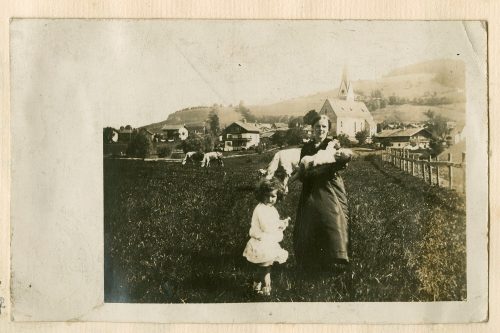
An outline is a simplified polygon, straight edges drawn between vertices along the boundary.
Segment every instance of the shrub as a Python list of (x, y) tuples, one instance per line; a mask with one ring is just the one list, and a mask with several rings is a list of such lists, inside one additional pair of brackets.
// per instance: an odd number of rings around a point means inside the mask
[(342, 147), (351, 147), (352, 145), (352, 143), (347, 135), (342, 133), (343, 134), (339, 134), (336, 138), (337, 138), (339, 142)]
[(158, 147), (157, 152), (158, 156), (163, 158), (164, 157), (168, 157), (170, 156), (172, 152), (172, 148), (169, 146), (163, 146), (159, 148)]
[(369, 134), (368, 130), (364, 129), (366, 130), (360, 131), (355, 133), (355, 137), (358, 141), (359, 146), (360, 145), (363, 145), (366, 141), (368, 138)]

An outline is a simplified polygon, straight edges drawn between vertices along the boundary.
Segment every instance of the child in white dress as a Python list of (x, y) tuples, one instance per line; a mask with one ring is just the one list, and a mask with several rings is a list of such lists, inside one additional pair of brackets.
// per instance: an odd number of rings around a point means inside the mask
[(274, 262), (285, 263), (288, 257), (288, 252), (282, 248), (279, 243), (283, 240), (283, 230), (289, 225), (290, 217), (280, 219), (279, 214), (274, 206), (279, 198), (283, 196), (283, 188), (280, 182), (275, 179), (270, 180), (266, 179), (262, 179), (257, 185), (256, 196), (259, 201), (253, 212), (251, 226), (249, 233), (250, 238), (242, 255), (250, 262), (259, 266), (257, 277), (254, 281), (253, 289), (260, 294), (270, 295), (271, 289), (271, 278), (270, 276), (271, 268)]

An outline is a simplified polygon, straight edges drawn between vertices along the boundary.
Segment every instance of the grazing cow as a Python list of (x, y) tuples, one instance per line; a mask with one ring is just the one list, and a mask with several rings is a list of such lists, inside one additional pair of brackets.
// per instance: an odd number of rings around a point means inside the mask
[(203, 159), (201, 165), (201, 167), (209, 167), (210, 165), (210, 161), (213, 160), (217, 160), (222, 168), (224, 165), (222, 158), (223, 156), (221, 152), (209, 152), (204, 154)]
[(296, 170), (300, 161), (300, 156), (301, 148), (291, 148), (289, 149), (281, 150), (276, 153), (266, 169), (260, 169), (259, 173), (269, 179), (273, 178), (275, 174), (279, 167), (281, 167), (284, 169), (285, 173), (283, 180), (283, 185), (287, 194), (288, 190), (287, 184), (290, 177)]
[(189, 159), (194, 165), (196, 159), (195, 158), (198, 153), (199, 152), (193, 151), (189, 152), (187, 152), (183, 160), (182, 161), (182, 165), (185, 165)]

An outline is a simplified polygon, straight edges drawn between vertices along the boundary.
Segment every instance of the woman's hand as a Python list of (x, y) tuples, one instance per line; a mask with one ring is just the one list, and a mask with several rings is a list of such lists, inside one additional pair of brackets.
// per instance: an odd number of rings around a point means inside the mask
[(279, 228), (282, 229), (284, 230), (287, 226), (288, 228), (289, 223), (291, 220), (291, 218), (289, 217), (286, 218), (282, 220), (283, 225)]

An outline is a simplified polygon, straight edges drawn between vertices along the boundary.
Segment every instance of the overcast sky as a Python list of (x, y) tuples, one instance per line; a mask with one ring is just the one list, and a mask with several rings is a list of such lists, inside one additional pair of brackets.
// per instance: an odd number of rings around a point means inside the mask
[(164, 120), (174, 111), (191, 106), (219, 104), (237, 104), (241, 99), (248, 105), (269, 103), (332, 89), (338, 86), (343, 67), (347, 66), (350, 80), (377, 79), (395, 68), (427, 60), (447, 58), (467, 60), (475, 47), (467, 37), (467, 30), (462, 22), (410, 21), (393, 22), (381, 21), (266, 21), (152, 20), (34, 20), (11, 25), (12, 50), (14, 61), (24, 61), (35, 68), (30, 79), (35, 87), (38, 79), (41, 92), (53, 96), (57, 86), (73, 86), (76, 97), (66, 96), (66, 100), (85, 100), (89, 107), (102, 110), (104, 124), (117, 127), (128, 124), (136, 127)]

